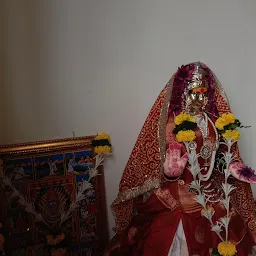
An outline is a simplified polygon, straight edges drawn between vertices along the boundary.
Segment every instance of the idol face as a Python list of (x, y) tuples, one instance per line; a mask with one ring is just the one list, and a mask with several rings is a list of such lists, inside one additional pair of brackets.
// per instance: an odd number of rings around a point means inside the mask
[(204, 112), (208, 101), (207, 92), (204, 90), (200, 91), (200, 90), (193, 91), (195, 90), (190, 90), (192, 91), (188, 91), (185, 96), (186, 104), (186, 112), (187, 112), (192, 115), (196, 115), (201, 113)]

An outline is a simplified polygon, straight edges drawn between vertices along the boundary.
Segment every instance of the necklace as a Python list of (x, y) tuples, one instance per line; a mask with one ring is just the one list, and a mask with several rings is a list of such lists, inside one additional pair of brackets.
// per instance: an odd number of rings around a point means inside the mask
[[(203, 139), (203, 145), (200, 150), (200, 156), (205, 160), (209, 159), (211, 155), (212, 151), (211, 146), (207, 142), (206, 140), (208, 136), (208, 122), (210, 122), (214, 130), (216, 137), (216, 143), (218, 140), (218, 134), (212, 121), (207, 115), (205, 112), (204, 114), (199, 116), (195, 116), (196, 122), (197, 120), (197, 125), (201, 132)], [(215, 146), (213, 149), (217, 146), (215, 144)]]
[(204, 112), (204, 115), (200, 114), (202, 115), (199, 115), (195, 116), (196, 122), (197, 120), (197, 125), (199, 128), (202, 134), (204, 139), (207, 138), (208, 134), (208, 119), (206, 114)]

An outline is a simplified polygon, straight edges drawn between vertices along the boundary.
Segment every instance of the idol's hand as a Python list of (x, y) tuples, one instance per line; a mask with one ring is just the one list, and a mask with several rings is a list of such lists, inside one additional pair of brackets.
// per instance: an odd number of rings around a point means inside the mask
[(244, 182), (251, 183), (256, 183), (256, 178), (255, 171), (246, 165), (240, 162), (234, 162), (229, 165), (229, 169), (231, 173), (235, 178)]
[(183, 172), (187, 163), (188, 159), (188, 155), (186, 154), (184, 154), (181, 158), (181, 145), (178, 143), (171, 143), (169, 147), (166, 152), (166, 158), (164, 164), (164, 171), (165, 175), (171, 178), (177, 177), (181, 175)]

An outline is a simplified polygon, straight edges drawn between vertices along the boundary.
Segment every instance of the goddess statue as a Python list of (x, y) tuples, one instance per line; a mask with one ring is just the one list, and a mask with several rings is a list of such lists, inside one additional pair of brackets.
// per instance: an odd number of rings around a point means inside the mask
[[(116, 221), (115, 234), (104, 255), (163, 256), (172, 256), (187, 255), (191, 256), (222, 255), (237, 255), (242, 256), (251, 255), (255, 244), (254, 237), (256, 235), (255, 206), (250, 183), (256, 183), (256, 177), (253, 170), (244, 164), (239, 154), (237, 142), (240, 133), (232, 128), (241, 127), (240, 123), (231, 112), (227, 97), (221, 85), (213, 73), (205, 64), (198, 62), (181, 66), (169, 81), (156, 100), (143, 126), (125, 169), (120, 183), (118, 195), (112, 205), (112, 210)], [(230, 146), (230, 152), (225, 156), (232, 157), (232, 163), (228, 164), (222, 161), (226, 151), (222, 141), (228, 133), (233, 142)], [(188, 147), (196, 152), (198, 167), (197, 177), (192, 175), (191, 168), (191, 156), (188, 151)], [(198, 191), (207, 198), (207, 205), (203, 210), (202, 205), (198, 200), (198, 194), (193, 190), (192, 183), (200, 185)], [(215, 248), (220, 248), (221, 238), (225, 233), (229, 236), (228, 241), (223, 243), (225, 253), (213, 254)], [(227, 230), (223, 229), (223, 223), (217, 233), (214, 223), (221, 224), (217, 220), (229, 221)], [(226, 179), (229, 183), (230, 197), (224, 198), (223, 185)], [(209, 212), (211, 216), (211, 224), (206, 217)], [(235, 248), (231, 254), (230, 244)], [(225, 198), (227, 207), (222, 206)], [(224, 218), (226, 211), (228, 207), (227, 219)], [(184, 141), (189, 142), (185, 148)]]

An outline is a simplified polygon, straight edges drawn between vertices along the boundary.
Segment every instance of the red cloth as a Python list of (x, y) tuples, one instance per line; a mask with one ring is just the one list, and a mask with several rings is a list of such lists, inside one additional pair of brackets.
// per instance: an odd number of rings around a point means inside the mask
[[(165, 182), (161, 187), (153, 192), (145, 203), (142, 196), (137, 198), (134, 206), (137, 211), (137, 215), (135, 216), (126, 230), (119, 238), (119, 255), (146, 256), (156, 255), (159, 256), (167, 256), (180, 220), (182, 221), (184, 231), (188, 248), (189, 255), (209, 255), (210, 248), (216, 248), (220, 240), (216, 234), (211, 231), (210, 223), (206, 218), (201, 216), (202, 207), (196, 203), (194, 198), (195, 194), (189, 191), (189, 184), (194, 180), (188, 169), (185, 169), (181, 177), (177, 180)], [(242, 218), (231, 204), (232, 214), (229, 230), (229, 240), (235, 243), (239, 252), (239, 256), (246, 256), (251, 252), (254, 242), (251, 238), (250, 232)], [(215, 212), (213, 216), (213, 223), (226, 215), (226, 211), (221, 203), (213, 203), (212, 206)], [(171, 115), (167, 123), (166, 134), (166, 147), (175, 140), (175, 136), (169, 132), (173, 123), (173, 118)], [(212, 146), (215, 146), (216, 135), (210, 121), (208, 125), (209, 132), (208, 141), (212, 142)], [(203, 139), (198, 127), (196, 130), (197, 135), (196, 140), (198, 153), (203, 144)], [(215, 170), (212, 175), (215, 183), (221, 184), (223, 179), (222, 175)], [(199, 165), (203, 166), (206, 161), (199, 157)], [(214, 194), (216, 191), (216, 184), (212, 184), (210, 188), (215, 188)], [(211, 183), (211, 180), (204, 183), (204, 187)], [(215, 120), (214, 116), (209, 116), (214, 123)], [(185, 153), (185, 147), (182, 152)], [(220, 149), (219, 153), (224, 150)], [(232, 151), (236, 151), (235, 147)], [(109, 255), (114, 255), (113, 252)]]
[[(210, 226), (208, 220), (204, 217), (201, 216), (201, 210), (191, 213), (186, 213), (180, 206), (173, 210), (167, 208), (158, 198), (154, 192), (150, 197), (147, 202), (143, 203), (142, 196), (136, 200), (136, 208), (138, 211), (138, 215), (134, 217), (126, 231), (118, 238), (120, 247), (116, 251), (116, 255), (111, 249), (107, 255), (138, 256), (167, 256), (170, 248), (180, 220), (182, 220), (182, 222), (190, 256), (194, 255), (209, 256), (209, 248), (216, 248), (220, 241), (216, 234), (210, 231)], [(230, 226), (230, 240), (236, 242), (241, 242), (237, 247), (239, 256), (247, 256), (251, 251), (254, 242), (247, 233), (243, 220), (237, 213), (232, 219)], [(179, 185), (179, 181), (173, 182), (166, 182), (162, 188), (171, 191), (175, 199), (179, 200), (179, 195), (174, 192), (179, 190), (177, 188), (185, 185)], [(214, 220), (225, 214), (225, 210), (219, 205), (214, 206), (215, 211)]]

